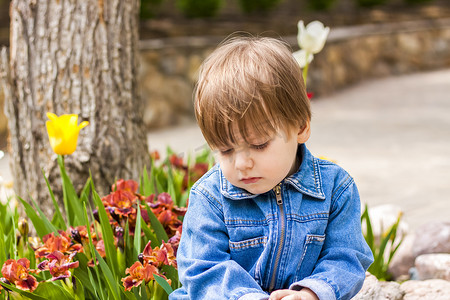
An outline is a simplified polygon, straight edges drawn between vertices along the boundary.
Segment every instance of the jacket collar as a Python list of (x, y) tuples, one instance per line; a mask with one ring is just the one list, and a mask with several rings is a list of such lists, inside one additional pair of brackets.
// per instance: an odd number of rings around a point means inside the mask
[[(284, 179), (284, 183), (292, 185), (295, 188), (302, 193), (321, 200), (325, 199), (322, 187), (322, 182), (321, 173), (319, 167), (319, 162), (317, 158), (313, 157), (309, 150), (308, 150), (304, 144), (300, 144), (297, 153), (302, 159), (300, 167), (298, 171), (290, 176)], [(245, 190), (232, 185), (224, 176), (219, 167), (221, 194), (226, 197), (235, 200), (254, 198), (259, 195), (249, 193)]]

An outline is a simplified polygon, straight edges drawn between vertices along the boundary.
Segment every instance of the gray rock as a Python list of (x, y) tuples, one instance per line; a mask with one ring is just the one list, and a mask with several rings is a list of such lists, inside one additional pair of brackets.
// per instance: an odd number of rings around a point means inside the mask
[(400, 288), (400, 283), (394, 282), (378, 281), (376, 277), (370, 273), (366, 272), (366, 278), (363, 285), (361, 291), (351, 300), (402, 300), (404, 292)]
[(418, 228), (415, 232), (415, 239), (413, 245), (413, 256), (416, 257), (423, 254), (436, 253), (450, 253), (450, 222), (430, 222)]
[(400, 289), (404, 292), (403, 300), (450, 300), (450, 282), (445, 280), (439, 279), (432, 279), (430, 280), (420, 281), (410, 280), (412, 281), (407, 281), (400, 285)]
[(434, 279), (439, 279), (450, 280), (450, 254), (425, 254), (417, 257), (415, 261), (415, 266), (417, 274), (419, 280)]

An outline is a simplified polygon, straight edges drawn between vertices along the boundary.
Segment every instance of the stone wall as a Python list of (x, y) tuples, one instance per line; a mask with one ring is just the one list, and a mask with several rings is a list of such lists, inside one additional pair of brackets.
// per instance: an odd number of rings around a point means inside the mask
[[(365, 25), (352, 27), (332, 28), (326, 45), (323, 51), (316, 55), (310, 67), (308, 78), (308, 90), (314, 93), (316, 98), (336, 91), (342, 88), (366, 79), (416, 72), (433, 69), (450, 67), (450, 18), (440, 20), (414, 21), (392, 24)], [(142, 95), (146, 102), (145, 120), (148, 127), (158, 127), (176, 124), (184, 118), (192, 118), (192, 93), (198, 67), (206, 56), (211, 52), (221, 39), (216, 37), (207, 37), (203, 38), (184, 38), (158, 39), (142, 42), (142, 62), (141, 83)], [(285, 37), (294, 50), (298, 50), (296, 36)]]
[[(342, 88), (366, 79), (417, 72), (433, 69), (450, 67), (450, 19), (411, 21), (388, 24), (378, 24), (336, 28), (332, 28), (327, 42), (323, 51), (315, 56), (308, 75), (308, 91), (313, 92), (316, 99), (323, 95), (332, 93)], [(144, 117), (148, 129), (178, 124), (186, 119), (193, 118), (192, 101), (192, 93), (198, 68), (203, 60), (216, 46), (223, 37), (176, 37), (141, 41), (141, 66), (139, 78), (141, 96), (146, 103)], [(4, 140), (6, 129), (2, 110), (0, 114), (0, 138)], [(298, 49), (295, 36), (284, 37), (292, 45), (293, 51)], [(0, 107), (3, 107), (3, 97), (0, 91)]]

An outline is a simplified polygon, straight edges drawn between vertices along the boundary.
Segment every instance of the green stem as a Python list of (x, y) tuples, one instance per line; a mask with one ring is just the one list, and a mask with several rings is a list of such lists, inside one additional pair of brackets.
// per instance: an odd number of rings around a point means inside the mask
[(63, 196), (63, 200), (66, 216), (67, 219), (69, 224), (73, 226), (70, 214), (69, 205), (68, 201), (67, 192), (65, 188), (64, 178), (63, 173), (65, 173), (65, 166), (64, 159), (64, 155), (62, 155), (58, 154), (58, 159), (60, 170), (62, 181)]
[(167, 299), (167, 294), (163, 288), (155, 281), (154, 282), (154, 287), (153, 292), (152, 299), (155, 300)]
[[(303, 77), (305, 86), (306, 88), (307, 81), (307, 77), (309, 65), (308, 61), (303, 69), (303, 75), (302, 73)], [(307, 58), (309, 54), (307, 52)]]

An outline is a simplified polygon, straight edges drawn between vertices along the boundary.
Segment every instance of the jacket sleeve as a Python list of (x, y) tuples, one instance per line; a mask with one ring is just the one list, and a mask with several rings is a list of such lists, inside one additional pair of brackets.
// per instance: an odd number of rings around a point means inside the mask
[(179, 277), (183, 287), (172, 294), (170, 299), (232, 299), (251, 300), (268, 299), (268, 295), (261, 288), (251, 275), (238, 264), (230, 259), (229, 248), (229, 238), (224, 221), (221, 203), (205, 190), (198, 188), (191, 190), (188, 209), (183, 222), (183, 231), (177, 254), (177, 258)]
[(325, 234), (325, 241), (318, 261), (311, 275), (298, 282), (291, 284), (290, 289), (298, 290), (304, 287), (308, 288), (315, 292), (320, 300), (337, 299), (343, 300), (352, 298), (362, 287), (365, 277), (365, 272), (373, 261), (373, 255), (362, 234), (360, 216), (360, 200), (358, 191), (352, 178), (349, 175), (338, 187), (332, 194), (329, 222)]

